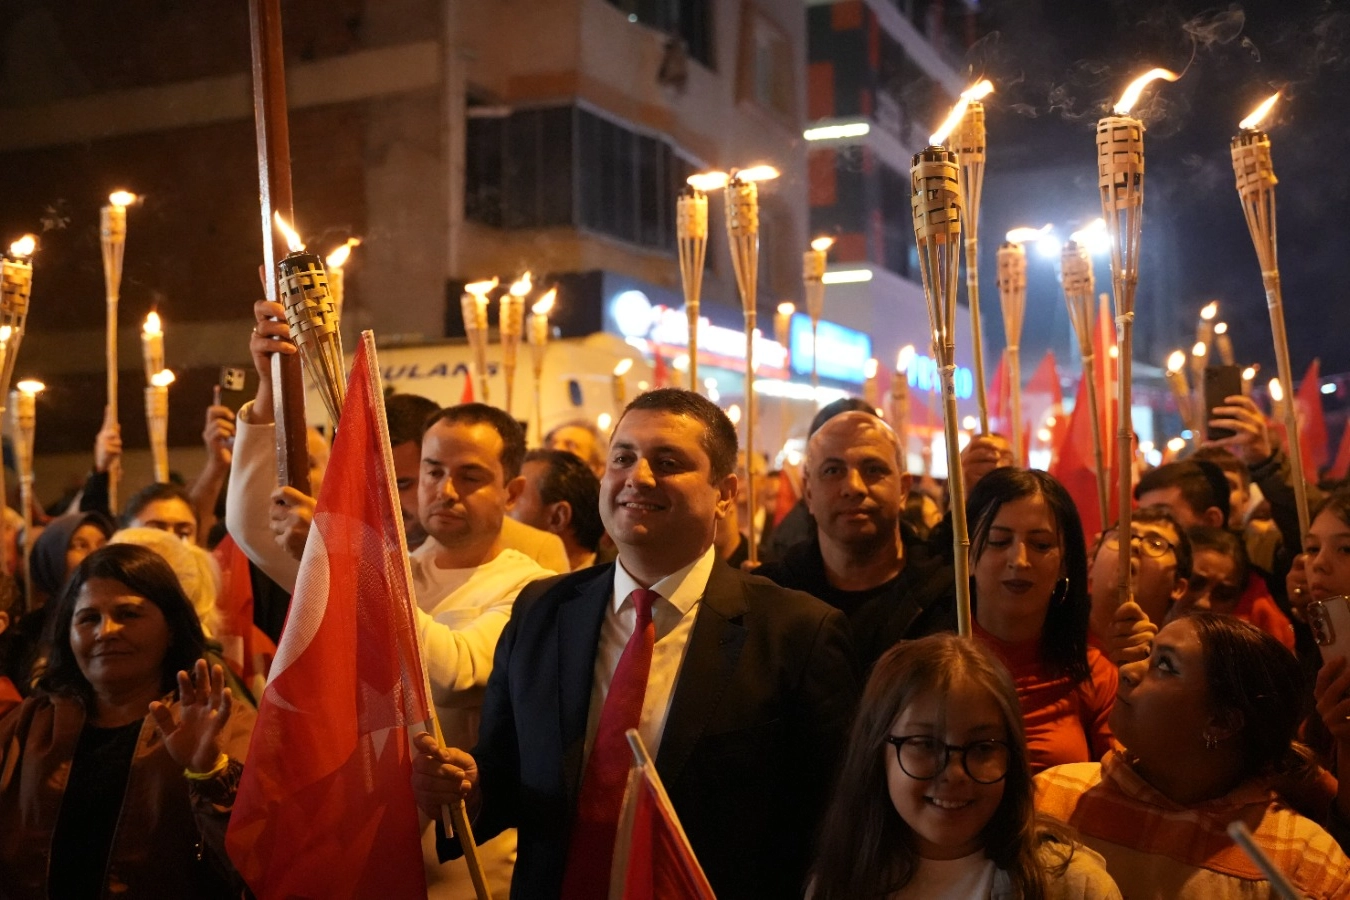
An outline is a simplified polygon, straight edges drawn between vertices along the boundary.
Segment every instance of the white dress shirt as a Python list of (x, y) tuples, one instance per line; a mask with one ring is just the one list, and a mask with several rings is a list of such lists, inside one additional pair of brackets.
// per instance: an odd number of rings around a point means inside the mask
[[(654, 583), (650, 589), (662, 596), (653, 606), (655, 641), (638, 731), (652, 759), (657, 755), (691, 631), (713, 567), (719, 562), (711, 545), (699, 559)], [(587, 728), (586, 751), (587, 758), (594, 740), (605, 699), (619, 661), (636, 625), (636, 609), (628, 595), (641, 587), (625, 569), (620, 558), (615, 564), (612, 600), (606, 607), (596, 656)]]

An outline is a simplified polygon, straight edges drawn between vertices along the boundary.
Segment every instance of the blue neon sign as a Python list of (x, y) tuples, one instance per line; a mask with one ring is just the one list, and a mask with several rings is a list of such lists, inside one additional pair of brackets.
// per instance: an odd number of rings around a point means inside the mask
[[(821, 377), (860, 384), (866, 380), (866, 362), (872, 357), (871, 338), (865, 333), (828, 321), (819, 321), (818, 338), (821, 350), (818, 372)], [(810, 316), (798, 314), (792, 317), (790, 332), (790, 360), (793, 373), (808, 375), (812, 372), (813, 353)]]

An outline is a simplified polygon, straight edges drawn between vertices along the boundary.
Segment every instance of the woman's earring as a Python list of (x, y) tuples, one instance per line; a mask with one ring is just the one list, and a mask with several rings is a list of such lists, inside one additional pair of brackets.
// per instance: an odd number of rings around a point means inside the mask
[(1205, 733), (1204, 739), (1206, 750), (1211, 751), (1215, 750), (1217, 747), (1219, 742), (1217, 737), (1211, 733)]
[(1069, 578), (1066, 576), (1057, 583), (1052, 596), (1052, 605), (1056, 606), (1065, 602), (1068, 597), (1070, 583)]

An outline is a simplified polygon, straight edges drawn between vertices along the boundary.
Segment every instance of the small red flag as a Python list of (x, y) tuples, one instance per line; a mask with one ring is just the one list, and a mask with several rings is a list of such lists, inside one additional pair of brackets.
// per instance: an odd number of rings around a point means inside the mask
[(1344, 479), (1350, 474), (1350, 421), (1347, 422), (1343, 431), (1337, 454), (1331, 468), (1327, 474), (1328, 478), (1337, 481)]
[(473, 403), (475, 398), (472, 373), (468, 367), (465, 367), (464, 379), (464, 385), (461, 394), (460, 403), (463, 404)]
[(431, 703), (414, 624), (412, 585), (372, 335), (365, 331), (354, 360), (339, 428), (300, 568), (285, 629), (259, 709), (249, 754), (226, 836), (229, 856), (258, 898), (353, 896), (403, 898), (426, 897), (419, 819), (411, 787), (410, 729), (431, 731)]
[(1295, 396), (1300, 445), (1304, 467), (1304, 476), (1310, 483), (1317, 484), (1319, 471), (1329, 463), (1329, 438), (1323, 410), (1320, 388), (1320, 359), (1314, 359), (1305, 374)]

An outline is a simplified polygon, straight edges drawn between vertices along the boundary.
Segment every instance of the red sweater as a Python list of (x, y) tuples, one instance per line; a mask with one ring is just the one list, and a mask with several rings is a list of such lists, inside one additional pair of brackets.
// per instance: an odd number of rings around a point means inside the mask
[(1066, 676), (1052, 677), (1047, 674), (1040, 650), (1040, 638), (1022, 642), (1004, 642), (973, 623), (974, 636), (999, 659), (1012, 674), (1025, 724), (1030, 765), (1034, 773), (1061, 763), (1099, 761), (1113, 745), (1107, 718), (1114, 703), (1118, 682), (1118, 670), (1097, 649), (1089, 647), (1087, 653), (1090, 675), (1086, 681), (1075, 684)]

